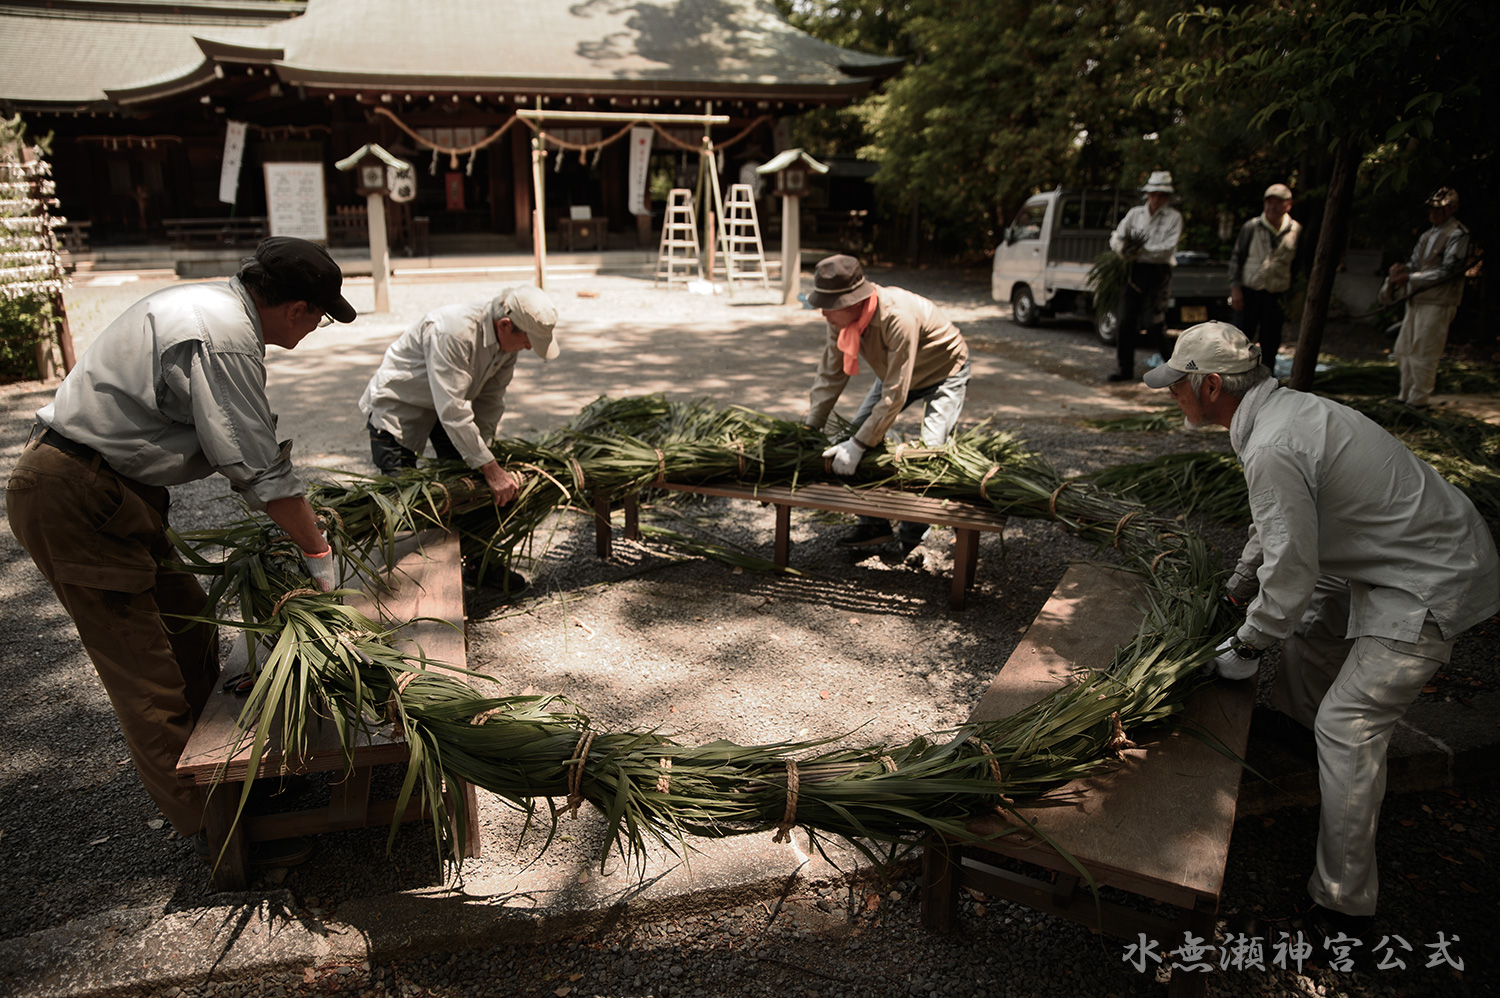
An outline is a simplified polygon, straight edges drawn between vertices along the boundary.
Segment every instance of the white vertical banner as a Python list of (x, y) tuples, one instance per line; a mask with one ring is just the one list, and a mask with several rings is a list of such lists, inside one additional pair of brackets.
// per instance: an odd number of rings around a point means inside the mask
[(219, 201), (232, 204), (237, 203), (237, 187), (244, 151), (247, 127), (245, 122), (229, 120), (227, 124), (225, 144), (222, 162), (219, 195)]
[(649, 215), (646, 199), (649, 165), (654, 130), (648, 127), (635, 127), (631, 129), (630, 143), (628, 208), (633, 215)]

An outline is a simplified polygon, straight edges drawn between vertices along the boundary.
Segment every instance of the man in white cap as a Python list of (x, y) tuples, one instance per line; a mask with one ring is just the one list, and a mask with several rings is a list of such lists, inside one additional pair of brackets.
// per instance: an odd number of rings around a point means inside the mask
[(1226, 426), (1247, 480), (1252, 516), (1249, 536), (1227, 590), (1231, 598), (1249, 602), (1244, 623), (1219, 646), (1210, 669), (1230, 679), (1254, 675), (1263, 649), (1284, 641), (1272, 693), (1272, 705), (1315, 733), (1322, 804), (1315, 867), (1299, 916), (1317, 932), (1363, 938), (1372, 928), (1378, 885), (1374, 839), (1386, 781), (1386, 753), (1394, 727), (1434, 672), (1448, 661), (1457, 636), (1500, 610), (1500, 561), (1486, 524), (1465, 495), (1369, 418), (1339, 403), (1279, 386), (1241, 331), (1226, 323), (1207, 322), (1184, 331), (1169, 362), (1145, 375), (1146, 385), (1169, 390), (1190, 424)]
[[(521, 352), (530, 349), (544, 360), (554, 359), (561, 349), (554, 333), (558, 311), (546, 294), (531, 285), (508, 287), (489, 300), (437, 308), (424, 315), (391, 344), (358, 403), (366, 417), (373, 462), (383, 474), (393, 475), (415, 466), (429, 439), (438, 459), (460, 460), (483, 475), (497, 506), (512, 501), (519, 485), (488, 449), (487, 442), (494, 438), (505, 409), (505, 397)], [(528, 588), (525, 578), (508, 569), (501, 587), (513, 597)], [(468, 581), (482, 581), (477, 565), (465, 572)]]
[(1401, 388), (1394, 400), (1420, 409), (1428, 406), (1434, 389), (1438, 363), (1444, 351), (1450, 325), (1460, 303), (1463, 290), (1463, 277), (1469, 251), (1469, 230), (1454, 217), (1460, 202), (1457, 191), (1443, 186), (1426, 200), (1430, 227), (1419, 239), (1408, 264), (1394, 263), (1378, 295), (1382, 305), (1405, 301), (1406, 310), (1392, 356), (1397, 361)]
[[(170, 487), (220, 474), (250, 507), (264, 511), (302, 551), (310, 579), (325, 593), (338, 585), (330, 546), (317, 523), (265, 392), (267, 345), (291, 350), (320, 325), (353, 321), (357, 313), (341, 294), (341, 269), (321, 246), (288, 236), (264, 239), (233, 279), (173, 286), (140, 299), (97, 337), (44, 408), (7, 484), (9, 523), (71, 618), (116, 712), (127, 747), (146, 791), (178, 832), (208, 858), (202, 790), (180, 785), (174, 768), (218, 680), (217, 627), (201, 620), (216, 615), (194, 574), (171, 567), (176, 553), (169, 532)], [(311, 855), (310, 838), (257, 843), (250, 860), (262, 865), (292, 865)]]
[[(932, 301), (902, 289), (879, 286), (869, 281), (855, 257), (837, 254), (818, 262), (808, 303), (821, 311), (829, 325), (805, 423), (821, 431), (848, 381), (864, 359), (876, 378), (852, 420), (852, 435), (824, 452), (836, 475), (853, 476), (865, 452), (884, 443), (886, 434), (904, 408), (923, 402), (922, 445), (935, 448), (948, 440), (962, 411), (971, 374), (967, 344), (959, 330)], [(889, 521), (861, 516), (856, 529), (838, 542), (846, 548), (888, 547), (892, 556), (921, 558), (917, 548), (929, 528), (925, 524), (902, 522), (894, 536)]]
[(1267, 188), (1263, 197), (1263, 213), (1242, 225), (1229, 262), (1230, 304), (1236, 315), (1235, 322), (1250, 341), (1260, 345), (1262, 362), (1274, 372), (1285, 320), (1280, 297), (1290, 288), (1292, 268), (1302, 227), (1290, 214), (1293, 201), (1292, 191), (1286, 184), (1276, 183)]
[(1181, 238), (1183, 222), (1181, 214), (1168, 203), (1174, 191), (1172, 177), (1169, 171), (1153, 171), (1142, 188), (1147, 203), (1130, 208), (1110, 237), (1110, 248), (1123, 256), (1129, 265), (1129, 273), (1117, 310), (1119, 322), (1116, 345), (1117, 357), (1116, 370), (1107, 377), (1112, 382), (1133, 381), (1135, 377), (1135, 350), (1140, 329), (1147, 325), (1151, 344), (1163, 357), (1170, 356), (1170, 346), (1165, 335), (1164, 321), (1156, 319), (1158, 301), (1166, 296), (1175, 260), (1176, 247)]

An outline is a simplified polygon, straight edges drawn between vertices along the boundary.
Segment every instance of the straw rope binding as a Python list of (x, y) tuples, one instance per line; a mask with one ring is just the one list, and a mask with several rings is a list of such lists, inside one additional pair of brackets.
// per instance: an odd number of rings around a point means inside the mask
[(785, 811), (781, 822), (773, 839), (773, 843), (781, 843), (790, 841), (790, 833), (795, 825), (799, 787), (799, 781), (796, 761), (788, 760), (786, 764), (787, 782)]
[(594, 737), (594, 731), (586, 731), (580, 739), (568, 764), (570, 768), (566, 808), (571, 817), (576, 821), (579, 808), (585, 799), (581, 792), (582, 776), (590, 747)]

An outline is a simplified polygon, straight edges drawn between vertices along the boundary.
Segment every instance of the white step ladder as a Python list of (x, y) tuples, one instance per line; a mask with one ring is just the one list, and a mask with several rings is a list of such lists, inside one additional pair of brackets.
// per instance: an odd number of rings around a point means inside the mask
[(689, 189), (678, 188), (670, 190), (662, 231), (654, 287), (665, 277), (669, 289), (676, 283), (686, 284), (701, 277), (700, 251), (695, 213), (692, 201), (692, 193)]
[(762, 287), (769, 288), (767, 270), (752, 187), (747, 184), (735, 184), (730, 187), (729, 199), (725, 202), (721, 243), (724, 251), (714, 263), (714, 275), (719, 274), (721, 264), (731, 292), (735, 281), (758, 281)]

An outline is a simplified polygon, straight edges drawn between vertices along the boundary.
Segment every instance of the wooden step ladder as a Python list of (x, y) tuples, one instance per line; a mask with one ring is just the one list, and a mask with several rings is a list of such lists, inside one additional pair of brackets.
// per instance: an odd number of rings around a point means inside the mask
[(732, 294), (735, 281), (758, 281), (762, 287), (769, 288), (768, 276), (752, 186), (747, 184), (735, 184), (730, 187), (729, 199), (725, 202), (721, 238), (722, 252), (714, 264), (714, 276), (718, 275), (722, 261), (723, 272)]
[(654, 285), (658, 285), (664, 277), (669, 289), (676, 283), (685, 284), (701, 277), (700, 251), (692, 193), (689, 189), (677, 188), (670, 191), (663, 225)]

